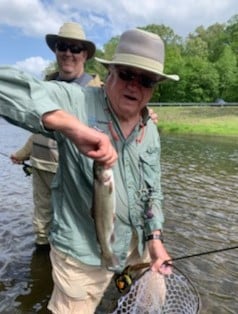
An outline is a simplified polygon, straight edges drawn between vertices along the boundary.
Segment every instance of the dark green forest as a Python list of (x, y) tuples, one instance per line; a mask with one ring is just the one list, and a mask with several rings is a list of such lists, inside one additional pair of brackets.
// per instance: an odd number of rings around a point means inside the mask
[[(231, 18), (224, 24), (216, 23), (206, 28), (199, 26), (185, 38), (178, 36), (169, 26), (152, 24), (139, 28), (153, 32), (161, 36), (165, 43), (166, 54), (165, 65), (165, 73), (172, 74), (177, 74), (181, 77), (179, 82), (168, 82), (160, 84), (156, 87), (152, 102), (213, 102), (217, 99), (223, 99), (227, 102), (238, 102), (238, 14)], [(102, 50), (96, 50), (96, 56), (102, 58), (111, 59), (120, 36), (111, 38), (104, 46)], [(86, 66), (86, 70), (90, 73), (98, 73), (103, 81), (106, 74), (105, 68), (94, 60), (89, 60)]]

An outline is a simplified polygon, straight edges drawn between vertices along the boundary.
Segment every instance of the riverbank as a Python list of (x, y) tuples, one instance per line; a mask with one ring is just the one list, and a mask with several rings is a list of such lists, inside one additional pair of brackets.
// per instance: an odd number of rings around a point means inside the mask
[(204, 106), (190, 107), (186, 106), (172, 107), (168, 106), (164, 107), (153, 107), (153, 110), (157, 113), (159, 118), (158, 127), (161, 133), (184, 134), (210, 135), (223, 136), (231, 136), (238, 137), (238, 107), (230, 107), (226, 105), (224, 106)]

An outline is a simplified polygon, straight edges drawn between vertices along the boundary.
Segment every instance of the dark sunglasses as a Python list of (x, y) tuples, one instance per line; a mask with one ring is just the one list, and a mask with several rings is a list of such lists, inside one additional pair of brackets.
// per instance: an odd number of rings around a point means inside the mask
[(158, 80), (154, 80), (146, 75), (142, 74), (138, 74), (128, 69), (125, 69), (115, 68), (119, 78), (124, 81), (130, 82), (131, 81), (135, 80), (142, 86), (146, 88), (153, 88), (158, 82)]
[(82, 46), (82, 45), (73, 44), (69, 44), (65, 42), (57, 42), (56, 45), (57, 50), (61, 52), (67, 52), (65, 51), (70, 50), (70, 52), (76, 54), (82, 52), (84, 50), (85, 50)]

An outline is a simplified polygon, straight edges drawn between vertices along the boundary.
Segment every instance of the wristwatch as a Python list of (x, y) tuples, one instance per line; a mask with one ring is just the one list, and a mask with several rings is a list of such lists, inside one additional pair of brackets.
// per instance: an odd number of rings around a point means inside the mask
[(150, 234), (145, 237), (145, 241), (154, 240), (160, 240), (163, 244), (164, 240), (163, 234), (161, 231), (160, 234)]

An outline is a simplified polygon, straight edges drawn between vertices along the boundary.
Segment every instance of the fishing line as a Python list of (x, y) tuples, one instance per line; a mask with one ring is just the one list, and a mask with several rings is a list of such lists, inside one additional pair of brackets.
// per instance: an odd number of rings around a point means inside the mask
[[(23, 161), (22, 163), (23, 167), (23, 170), (26, 176), (30, 176), (32, 173), (32, 166), (28, 164)], [(0, 156), (1, 155), (8, 158), (8, 159), (10, 158), (8, 154), (0, 152)]]
[(0, 156), (1, 155), (8, 158), (10, 157), (5, 153), (0, 152)]
[(238, 248), (238, 246), (231, 246), (233, 247), (228, 247), (226, 248), (213, 250), (205, 252), (198, 253), (189, 255), (181, 256), (182, 257), (173, 258), (169, 260), (165, 261), (165, 264), (168, 264), (169, 262), (181, 260), (189, 258), (201, 256), (209, 254), (217, 253), (226, 251), (236, 249)]
[[(218, 253), (230, 250), (236, 249), (238, 248), (237, 244), (236, 246), (228, 247), (222, 249), (218, 249), (204, 252), (197, 253), (189, 255), (186, 255), (175, 258), (170, 259), (165, 261), (164, 264), (167, 265), (171, 265), (170, 262), (174, 262), (176, 261), (185, 259), (195, 257), (211, 254)], [(134, 271), (149, 267), (150, 265), (150, 263), (139, 263), (141, 264), (130, 265), (130, 271)]]

